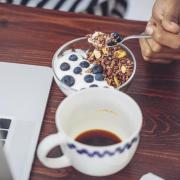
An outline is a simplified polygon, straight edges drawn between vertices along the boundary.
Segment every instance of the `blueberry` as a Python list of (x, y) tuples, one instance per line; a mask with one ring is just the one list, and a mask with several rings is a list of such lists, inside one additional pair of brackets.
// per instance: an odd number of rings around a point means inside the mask
[(101, 73), (99, 73), (95, 75), (95, 79), (98, 81), (103, 81), (104, 79), (104, 75)]
[(122, 38), (119, 33), (115, 32), (111, 33), (111, 34), (115, 40), (117, 42), (121, 42), (122, 40)]
[(114, 32), (110, 34), (112, 35), (114, 39), (118, 39), (120, 36), (121, 35), (117, 32)]
[(116, 39), (116, 42), (121, 42), (122, 40), (122, 38), (120, 37)]
[(86, 61), (82, 61), (80, 64), (81, 67), (84, 68), (88, 68), (90, 64)]
[(98, 87), (98, 85), (94, 84), (93, 84), (88, 87)]
[(86, 75), (84, 78), (85, 82), (90, 83), (94, 81), (94, 77), (91, 75)]
[(73, 54), (72, 54), (69, 56), (69, 60), (74, 61), (78, 60), (78, 59), (77, 55)]
[(116, 42), (112, 40), (109, 40), (107, 43), (108, 46), (112, 46), (116, 45)]
[(72, 76), (68, 75), (65, 75), (61, 80), (63, 83), (70, 87), (74, 85), (75, 81), (75, 80)]
[(93, 66), (92, 70), (93, 74), (102, 73), (103, 71), (103, 67), (101, 65), (97, 65), (97, 64)]
[(60, 69), (63, 71), (66, 71), (70, 69), (70, 65), (67, 63), (65, 62), (60, 65)]
[(75, 74), (80, 74), (82, 71), (81, 67), (75, 67), (73, 71)]

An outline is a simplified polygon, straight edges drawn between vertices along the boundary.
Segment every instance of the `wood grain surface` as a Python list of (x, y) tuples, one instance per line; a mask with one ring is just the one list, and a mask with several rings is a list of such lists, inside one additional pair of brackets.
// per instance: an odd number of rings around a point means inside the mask
[[(138, 150), (133, 159), (125, 169), (114, 175), (101, 178), (87, 176), (78, 172), (71, 167), (62, 169), (54, 170), (46, 168), (38, 161), (37, 156), (35, 156), (30, 179), (33, 180), (51, 180), (55, 179), (70, 180), (102, 180), (138, 180), (144, 173), (152, 172), (166, 179), (172, 180), (176, 180), (180, 179), (180, 63), (176, 62), (169, 65), (164, 65), (150, 64), (143, 61), (140, 50), (139, 45), (137, 40), (128, 41), (128, 46), (134, 53), (137, 59), (137, 72), (134, 80), (127, 92), (132, 97), (138, 102), (143, 111), (144, 121), (141, 136), (141, 141)], [(103, 31), (110, 32), (119, 31), (123, 36), (141, 33), (145, 27), (145, 23), (141, 22), (92, 16), (83, 14), (75, 14), (14, 6), (0, 4), (0, 61), (12, 62), (47, 66), (51, 66), (52, 57), (57, 48), (67, 41), (76, 38), (83, 36), (94, 31)], [(65, 97), (54, 82), (53, 83), (40, 135), (39, 142), (46, 136), (56, 132), (54, 117), (57, 106)], [(59, 149), (56, 149), (53, 154), (57, 156)]]

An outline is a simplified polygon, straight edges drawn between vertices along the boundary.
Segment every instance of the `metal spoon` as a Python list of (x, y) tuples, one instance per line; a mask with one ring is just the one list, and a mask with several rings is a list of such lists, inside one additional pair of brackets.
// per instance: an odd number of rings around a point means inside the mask
[[(123, 42), (131, 39), (135, 39), (146, 38), (147, 39), (152, 38), (152, 36), (147, 34), (144, 32), (138, 35), (134, 35), (128, 36), (123, 38), (120, 43), (124, 43)], [(177, 34), (180, 35), (180, 33)]]
[(126, 41), (131, 39), (135, 39), (146, 38), (147, 39), (148, 37), (148, 39), (152, 37), (144, 32), (142, 33), (137, 35), (133, 35), (129, 36), (123, 38), (120, 43), (122, 43)]

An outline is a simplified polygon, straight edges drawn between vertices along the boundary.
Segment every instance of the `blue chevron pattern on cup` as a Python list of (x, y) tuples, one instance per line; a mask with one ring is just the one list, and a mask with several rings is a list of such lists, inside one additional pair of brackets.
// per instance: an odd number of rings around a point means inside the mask
[(102, 158), (106, 156), (112, 156), (116, 154), (117, 153), (123, 153), (126, 149), (130, 149), (134, 143), (138, 141), (138, 136), (134, 138), (133, 138), (131, 142), (129, 143), (127, 143), (123, 146), (125, 147), (117, 147), (113, 152), (106, 150), (103, 152), (96, 151), (90, 152), (88, 150), (84, 149), (77, 149), (79, 148), (75, 146), (77, 145), (71, 144), (67, 144), (68, 148), (72, 150), (76, 150), (77, 153), (82, 155), (84, 154), (88, 156), (93, 158), (93, 157), (97, 156), (96, 157)]

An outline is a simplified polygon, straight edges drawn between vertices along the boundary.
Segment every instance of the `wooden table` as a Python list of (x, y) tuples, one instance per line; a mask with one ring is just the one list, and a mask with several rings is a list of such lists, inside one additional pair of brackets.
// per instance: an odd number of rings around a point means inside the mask
[[(122, 171), (112, 176), (100, 178), (87, 176), (78, 172), (71, 167), (62, 169), (54, 170), (45, 168), (38, 160), (36, 156), (33, 165), (30, 179), (35, 180), (67, 179), (86, 180), (92, 179), (115, 180), (138, 180), (144, 173), (152, 172), (166, 179), (180, 179), (180, 63), (177, 62), (170, 65), (162, 65), (150, 64), (143, 61), (138, 43), (135, 39), (127, 44), (137, 57), (137, 72), (133, 82), (127, 93), (137, 101), (142, 109), (144, 117), (144, 121), (141, 136), (141, 141), (138, 150), (130, 164)], [(124, 36), (139, 33), (144, 31), (145, 23), (141, 22), (129, 21), (117, 19), (90, 16), (82, 14), (73, 14), (60, 12), (4, 5), (0, 4), (0, 60), (3, 61), (38, 65), (51, 66), (51, 60), (53, 55), (57, 48), (67, 41), (76, 38), (83, 36), (96, 30), (109, 32), (118, 31)], [(40, 142), (45, 136), (56, 132), (54, 117), (57, 106), (65, 97), (54, 82), (53, 83), (46, 112), (39, 140)], [(57, 151), (53, 153), (58, 154)]]

